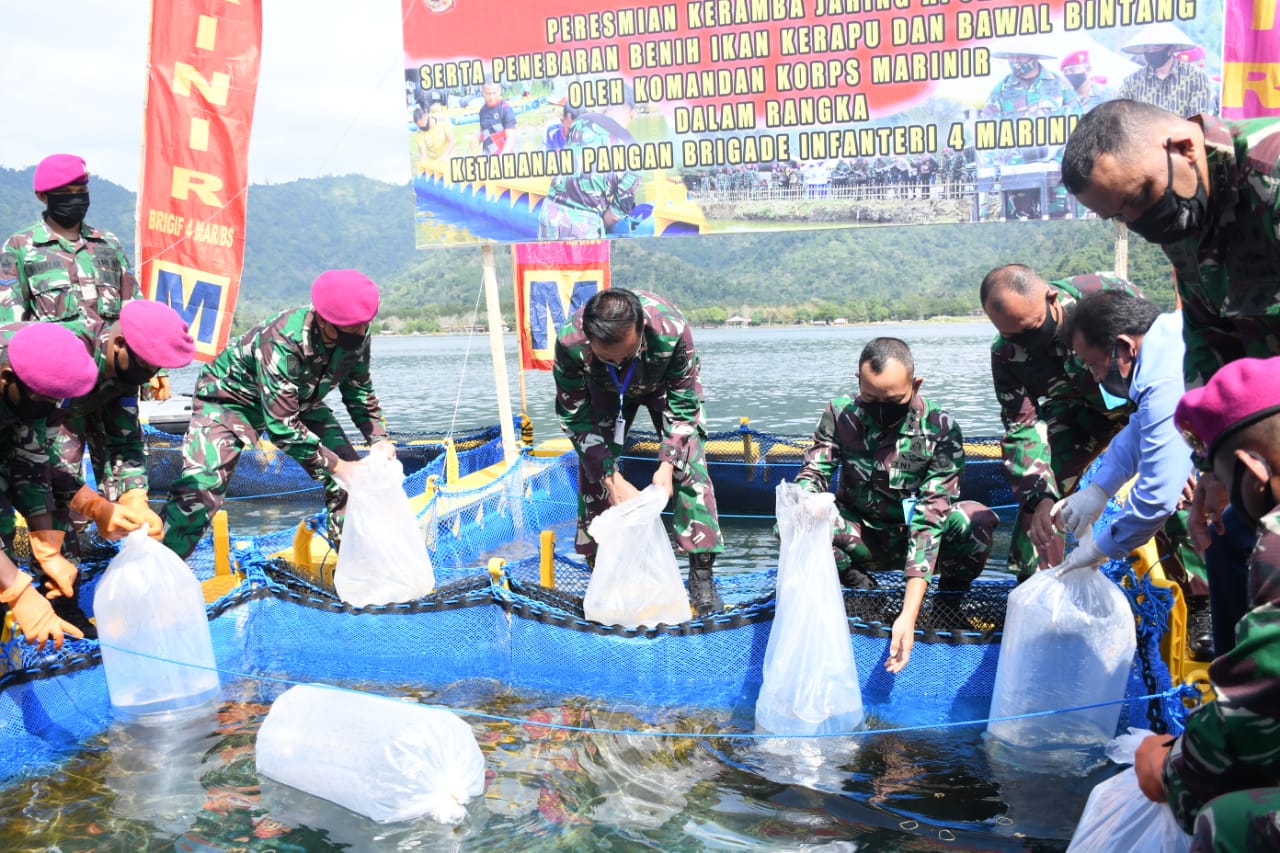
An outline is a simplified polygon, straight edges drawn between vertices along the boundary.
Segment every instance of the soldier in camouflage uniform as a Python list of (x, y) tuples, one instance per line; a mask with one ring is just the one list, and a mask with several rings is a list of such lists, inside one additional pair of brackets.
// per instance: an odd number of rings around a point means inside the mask
[(1094, 78), (1088, 50), (1080, 50), (1069, 54), (1061, 60), (1060, 70), (1064, 76), (1074, 89), (1080, 101), (1080, 110), (1081, 114), (1104, 102), (1116, 97), (1115, 90)]
[(836, 397), (825, 410), (796, 482), (808, 491), (825, 492), (838, 468), (840, 484), (835, 501), (840, 514), (833, 535), (833, 549), (843, 585), (865, 589), (876, 586), (872, 572), (903, 570), (907, 579), (902, 612), (893, 625), (887, 670), (897, 673), (909, 662), (917, 616), (931, 577), (938, 572), (940, 590), (963, 591), (984, 570), (999, 517), (982, 504), (958, 499), (964, 457), (962, 433), (950, 415), (917, 393), (922, 380), (914, 376), (914, 362), (908, 345), (895, 338), (877, 338), (866, 345), (859, 358), (859, 397)]
[(597, 545), (586, 532), (592, 520), (609, 507), (635, 496), (637, 489), (624, 478), (618, 464), (627, 431), (641, 406), (647, 410), (661, 441), (653, 482), (675, 496), (674, 531), (678, 547), (690, 556), (689, 587), (693, 606), (702, 616), (724, 608), (712, 580), (714, 559), (723, 549), (713, 487), (706, 466), (699, 360), (688, 325), (676, 307), (655, 294), (614, 288), (592, 297), (562, 329), (556, 343), (553, 374), (556, 387), (556, 410), (562, 427), (571, 439), (579, 459), (579, 493), (576, 550), (593, 565)]
[(1265, 359), (1243, 358), (1223, 367), (1204, 387), (1187, 392), (1174, 414), (1177, 427), (1230, 491), (1233, 505), (1260, 533), (1248, 564), (1249, 608), (1236, 626), (1238, 642), (1232, 650), (1215, 658), (1208, 672), (1216, 698), (1192, 712), (1181, 735), (1172, 740), (1161, 734), (1146, 738), (1138, 749), (1134, 767), (1143, 793), (1156, 802), (1167, 801), (1182, 828), (1195, 834), (1193, 850), (1280, 850), (1280, 721), (1280, 497), (1277, 493), (1280, 455), (1280, 356)]
[[(539, 240), (588, 239), (602, 238), (617, 228), (625, 228), (635, 204), (635, 193), (642, 177), (636, 170), (580, 172), (573, 175), (562, 175), (553, 179), (548, 194), (542, 203), (539, 219)], [(607, 113), (589, 112), (581, 114), (570, 124), (565, 147), (573, 152), (580, 170), (582, 150), (632, 144), (636, 142), (627, 129), (633, 111), (629, 104), (610, 108)]]
[[(162, 539), (164, 523), (149, 506), (147, 465), (136, 397), (139, 386), (146, 384), (158, 369), (188, 366), (194, 357), (195, 346), (180, 315), (168, 305), (138, 299), (123, 306), (119, 320), (93, 329), (74, 326), (96, 361), (98, 378), (94, 390), (59, 410), (48, 423), (52, 449), (52, 482), (56, 512), (65, 517), (69, 510), (94, 521), (104, 539), (118, 539), (147, 523), (151, 537)], [(85, 484), (82, 472), (86, 430), (90, 422), (105, 425), (105, 473), (99, 484), (106, 497)]]
[(1013, 264), (995, 268), (985, 276), (980, 289), (981, 304), (998, 331), (992, 345), (991, 371), (1006, 433), (1001, 442), (1003, 459), (1020, 511), (1012, 539), (1008, 566), (1021, 578), (1062, 561), (1064, 546), (1049, 517), (1053, 504), (1073, 491), (1081, 474), (1125, 425), (1134, 407), (1129, 402), (1110, 409), (1087, 367), (1074, 356), (1059, 331), (1067, 310), (1083, 295), (1107, 289), (1138, 290), (1122, 279), (1091, 274), (1047, 283), (1026, 266)]
[(13, 323), (0, 325), (0, 540), (9, 556), (16, 559), (14, 544), (16, 528), (15, 510), (23, 515), (27, 525), (34, 564), (46, 580), (44, 587), (49, 598), (56, 598), (62, 616), (77, 624), (92, 628), (74, 603), (77, 568), (61, 552), (67, 529), (66, 518), (56, 515), (50, 484), (50, 444), (47, 423), (62, 400), (78, 397), (92, 390), (98, 371), (81, 340), (61, 325), (46, 323)]
[(331, 390), (338, 389), (351, 420), (371, 445), (371, 452), (394, 454), (370, 379), (370, 323), (376, 314), (379, 301), (377, 285), (355, 270), (331, 270), (321, 274), (312, 285), (312, 306), (290, 309), (254, 327), (202, 369), (195, 388), (192, 413), (183, 446), (184, 470), (171, 486), (171, 496), (165, 508), (165, 544), (184, 558), (194, 550), (212, 515), (220, 507), (241, 451), (265, 436), (324, 485), (330, 541), (338, 547), (347, 494), (335, 480), (347, 478), (350, 464), (359, 458), (324, 399)]
[[(1187, 389), (1199, 388), (1222, 366), (1241, 357), (1264, 357), (1280, 354), (1280, 235), (1275, 228), (1280, 212), (1280, 122), (1275, 118), (1224, 122), (1206, 115), (1190, 120), (1138, 101), (1114, 100), (1100, 106), (1080, 121), (1066, 148), (1062, 172), (1066, 188), (1102, 218), (1118, 218), (1146, 240), (1159, 244), (1174, 266), (1184, 322), (1184, 377)], [(1205, 551), (1216, 653), (1221, 656), (1235, 643), (1234, 624), (1249, 606), (1245, 570), (1255, 531), (1230, 507), (1223, 486), (1202, 466), (1188, 521), (1192, 542)]]

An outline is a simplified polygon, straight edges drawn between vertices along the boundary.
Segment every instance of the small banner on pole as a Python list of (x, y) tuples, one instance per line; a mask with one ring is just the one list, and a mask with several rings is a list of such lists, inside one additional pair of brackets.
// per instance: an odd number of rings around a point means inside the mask
[(230, 3), (219, 0), (192, 0), (182, 3), (154, 1), (152, 13), (150, 62), (143, 148), (143, 175), (138, 201), (138, 253), (141, 260), (140, 284), (147, 298), (170, 305), (185, 319), (196, 342), (198, 361), (211, 361), (227, 342), (240, 283), (245, 245), (248, 177), (248, 147), (258, 77), (261, 39), (261, 6), (258, 0)]
[(522, 244), (514, 245), (515, 298), (522, 369), (551, 370), (553, 365), (555, 340), (562, 325), (596, 293), (609, 287), (609, 243), (605, 241), (582, 241), (578, 242)]

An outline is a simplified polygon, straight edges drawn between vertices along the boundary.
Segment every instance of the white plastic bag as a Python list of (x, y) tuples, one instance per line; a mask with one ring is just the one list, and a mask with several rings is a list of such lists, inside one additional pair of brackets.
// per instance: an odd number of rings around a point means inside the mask
[(110, 700), (119, 717), (145, 723), (163, 721), (199, 712), (202, 706), (219, 695), (220, 684), (201, 585), (185, 562), (166, 546), (149, 537), (146, 525), (126, 536), (123, 546), (112, 560), (94, 592), (94, 612)]
[(413, 601), (431, 593), (434, 588), (434, 575), (424, 536), (403, 487), (403, 466), (398, 460), (371, 454), (352, 465), (351, 482), (341, 483), (348, 492), (348, 501), (334, 581), (336, 592), (345, 603), (358, 607)]
[(378, 822), (408, 821), (424, 817), (443, 823), (459, 823), (465, 816), (465, 803), (484, 792), (485, 761), (469, 725), (450, 712), (405, 701), (312, 685), (297, 685), (284, 692), (274, 703), (258, 733), (256, 745), (256, 772), (286, 785), (336, 803)]
[[(1140, 790), (1134, 769), (1129, 767), (1117, 775), (1095, 786), (1089, 797), (1068, 849), (1077, 853), (1184, 853), (1190, 849), (1192, 838), (1181, 829), (1167, 803), (1150, 802)], [(1117, 764), (1132, 764), (1138, 744), (1153, 732), (1130, 728), (1127, 734), (1118, 736), (1108, 745), (1107, 754)]]
[(776, 612), (763, 664), (763, 680), (756, 706), (756, 729), (777, 733), (813, 734), (852, 731), (863, 722), (863, 702), (831, 542), (836, 510), (832, 493), (813, 494), (785, 481), (776, 488), (776, 510), (781, 547), (777, 580)]
[[(995, 718), (1101, 703), (1115, 703), (1069, 713), (990, 722), (987, 734), (1009, 746), (1047, 752), (1096, 752), (1100, 763), (1102, 748), (1113, 738), (1118, 721), (1136, 646), (1134, 615), (1123, 592), (1099, 570), (1083, 569), (1074, 571), (1048, 570), (1039, 572), (1010, 594), (989, 715)], [(1088, 762), (1083, 762), (1075, 772), (1086, 772)]]
[(669, 498), (661, 488), (651, 484), (635, 498), (608, 509), (591, 522), (589, 533), (598, 545), (595, 566), (583, 601), (584, 613), (587, 619), (607, 625), (618, 625), (631, 628), (685, 622), (691, 618), (691, 609), (675, 556), (660, 516)]

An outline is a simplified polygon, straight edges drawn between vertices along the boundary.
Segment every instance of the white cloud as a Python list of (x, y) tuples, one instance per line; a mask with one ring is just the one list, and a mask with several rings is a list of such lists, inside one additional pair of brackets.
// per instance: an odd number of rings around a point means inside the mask
[[(397, 0), (263, 0), (262, 56), (249, 161), (251, 182), (280, 182), (306, 177), (355, 172), (398, 183), (410, 178), (406, 140), (400, 10)], [(0, 90), (5, 93), (6, 125), (0, 151), (0, 167), (29, 167), (51, 152), (69, 151), (84, 156), (92, 172), (133, 189), (137, 189), (146, 76), (150, 3), (145, 0), (64, 0), (56, 4), (4, 4), (5, 45), (0, 52)]]

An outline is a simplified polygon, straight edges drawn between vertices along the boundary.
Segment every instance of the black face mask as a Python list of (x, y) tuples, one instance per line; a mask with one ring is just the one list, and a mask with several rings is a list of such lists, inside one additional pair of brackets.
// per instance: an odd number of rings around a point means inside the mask
[[(1245, 476), (1251, 473), (1246, 467), (1243, 461), (1237, 458), (1233, 472), (1233, 480), (1230, 498), (1230, 504), (1255, 527), (1261, 522), (1261, 516), (1255, 516), (1250, 510), (1246, 508), (1243, 490), (1243, 481)], [(1266, 484), (1267, 488), (1267, 510), (1280, 504), (1280, 500), (1275, 495), (1269, 480)]]
[(905, 419), (911, 404), (911, 398), (904, 402), (867, 401), (860, 398), (858, 404), (863, 410), (871, 422), (883, 429), (891, 428), (898, 425)]
[(1133, 373), (1132, 369), (1127, 377), (1121, 376), (1117, 358), (1117, 346), (1114, 341), (1110, 355), (1110, 363), (1107, 374), (1099, 384), (1108, 393), (1116, 397), (1128, 399), (1132, 383)]
[(143, 366), (133, 353), (125, 347), (129, 355), (129, 361), (127, 366), (122, 368), (120, 362), (120, 354), (118, 350), (113, 354), (113, 367), (115, 379), (123, 385), (135, 387), (148, 383), (153, 377), (157, 371), (149, 367)]
[(1080, 86), (1084, 83), (1088, 76), (1087, 74), (1066, 74), (1066, 78), (1073, 88), (1078, 90)]
[(67, 228), (74, 227), (82, 223), (89, 207), (90, 201), (89, 192), (85, 191), (80, 193), (60, 192), (46, 192), (46, 212), (49, 217), (60, 226)]
[(6, 394), (6, 401), (14, 415), (21, 421), (25, 423), (46, 419), (55, 412), (59, 405), (58, 401), (52, 401), (41, 399), (36, 399), (26, 387), (15, 378), (8, 386), (16, 391), (15, 395)]
[(1162, 50), (1150, 52), (1142, 54), (1142, 60), (1145, 65), (1150, 68), (1157, 68), (1165, 64), (1169, 59), (1173, 52), (1171, 48), (1167, 48)]
[(1128, 228), (1141, 236), (1149, 242), (1162, 245), (1176, 242), (1199, 231), (1206, 219), (1207, 207), (1207, 194), (1204, 184), (1197, 170), (1197, 189), (1191, 198), (1182, 198), (1173, 190), (1172, 143), (1170, 139), (1167, 143), (1168, 165), (1168, 183), (1161, 197), (1137, 219), (1128, 224)]
[(1046, 303), (1046, 311), (1044, 320), (1038, 327), (1008, 336), (1006, 339), (1026, 349), (1038, 351), (1050, 347), (1055, 340), (1058, 328), (1058, 322), (1052, 311), (1052, 306)]
[(335, 327), (336, 337), (336, 346), (349, 350), (354, 350), (359, 348), (363, 343), (366, 337), (366, 334), (343, 332)]

